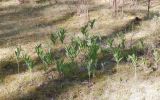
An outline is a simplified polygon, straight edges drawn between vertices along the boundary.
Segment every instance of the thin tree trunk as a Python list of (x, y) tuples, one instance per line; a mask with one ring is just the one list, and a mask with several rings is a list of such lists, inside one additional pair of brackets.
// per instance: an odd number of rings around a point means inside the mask
[(114, 0), (113, 5), (114, 3), (114, 8), (115, 18), (117, 15), (117, 0)]
[(148, 0), (148, 19), (150, 16), (150, 0)]

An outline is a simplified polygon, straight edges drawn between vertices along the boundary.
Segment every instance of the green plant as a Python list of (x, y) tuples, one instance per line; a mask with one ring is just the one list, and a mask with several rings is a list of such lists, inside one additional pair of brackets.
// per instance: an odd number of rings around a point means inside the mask
[(72, 45), (67, 46), (69, 47), (65, 47), (66, 55), (66, 56), (70, 58), (72, 62), (73, 62), (76, 57), (77, 56), (79, 51)]
[(81, 33), (86, 37), (88, 37), (88, 31), (87, 27), (88, 29), (88, 24), (84, 25), (86, 26), (81, 27)]
[(90, 82), (92, 70), (93, 69), (92, 66), (93, 68), (93, 63), (92, 59), (90, 59), (87, 64), (87, 69), (89, 81)]
[(120, 44), (117, 46), (123, 49), (125, 48), (125, 43), (126, 39), (124, 33), (120, 33), (117, 35), (120, 40)]
[(59, 59), (55, 61), (57, 62), (56, 63), (57, 69), (60, 75), (62, 74), (62, 70), (64, 65), (63, 62), (64, 64), (64, 59)]
[(52, 64), (52, 59), (53, 61), (52, 56), (52, 55), (50, 51), (49, 51), (45, 53), (44, 52), (42, 59), (42, 60), (45, 65), (45, 71), (47, 69), (50, 64)]
[(160, 56), (159, 52), (155, 49), (154, 48), (153, 54), (154, 62), (156, 69), (158, 68), (158, 64), (160, 60)]
[(65, 34), (67, 31), (65, 29), (61, 28), (60, 28), (57, 34), (62, 44), (63, 42), (64, 44)]
[(89, 59), (92, 59), (93, 61), (93, 62), (97, 60), (98, 54), (98, 50), (100, 49), (99, 45), (93, 43), (93, 44), (90, 45), (88, 49), (89, 53), (88, 54)]
[(18, 74), (19, 72), (19, 63), (21, 52), (22, 51), (21, 47), (17, 47), (15, 52), (17, 65), (18, 65)]
[(36, 45), (35, 50), (36, 54), (37, 52), (38, 57), (42, 58), (42, 56), (44, 52), (42, 48), (42, 45), (40, 44), (38, 45)]
[(132, 46), (130, 49), (130, 54), (137, 54), (137, 47), (136, 46)]
[(145, 45), (143, 39), (140, 39), (139, 41), (139, 45), (140, 49), (143, 49), (144, 50)]
[(56, 44), (56, 42), (58, 38), (58, 37), (57, 33), (52, 33), (50, 37), (51, 40), (53, 44)]
[(72, 41), (71, 45), (72, 45), (77, 49), (75, 50), (85, 49), (83, 48), (87, 47), (87, 39), (82, 39), (79, 37), (75, 38), (73, 38)]
[(132, 62), (133, 66), (136, 66), (137, 68), (138, 63), (138, 59), (136, 55), (134, 54), (130, 55), (128, 57), (131, 62)]
[(89, 79), (90, 80), (91, 73), (92, 73), (94, 77), (95, 73), (97, 64), (98, 56), (98, 55), (100, 48), (101, 47), (97, 44), (96, 43), (95, 41), (97, 40), (93, 40), (92, 42), (91, 40), (91, 45), (89, 45), (88, 50), (88, 56), (87, 54), (88, 58), (88, 62), (87, 67)]
[(116, 61), (117, 65), (118, 66), (120, 62), (123, 58), (122, 53), (120, 49), (121, 48), (114, 48), (113, 53), (114, 60)]
[(113, 46), (114, 39), (112, 38), (108, 38), (110, 39), (107, 39), (106, 43), (108, 44), (111, 49)]
[(98, 37), (97, 36), (93, 36), (91, 37), (89, 36), (83, 40), (81, 40), (81, 46), (84, 48), (88, 48), (94, 44), (97, 44)]
[(94, 45), (98, 45), (97, 42), (99, 38), (98, 36), (91, 36), (93, 37), (88, 37), (88, 38), (85, 42), (87, 43), (85, 43), (87, 47), (93, 46)]
[(48, 52), (44, 52), (44, 51), (41, 44), (40, 44), (36, 46), (35, 49), (36, 52), (38, 56), (41, 60), (42, 62), (45, 66), (45, 71), (47, 69), (50, 64), (52, 64), (52, 59), (53, 61), (51, 52), (49, 49)]
[(93, 29), (94, 25), (96, 20), (94, 18), (93, 20), (89, 21), (91, 29)]
[(23, 54), (23, 58), (25, 62), (25, 63), (27, 66), (30, 72), (32, 72), (33, 66), (34, 68), (34, 63), (30, 56), (26, 54), (24, 56)]
[(129, 54), (128, 58), (132, 63), (133, 67), (134, 65), (135, 71), (135, 80), (137, 77), (137, 72), (138, 60), (137, 56), (134, 54), (130, 55)]
[(147, 59), (143, 57), (141, 59), (141, 65), (144, 67), (148, 66), (147, 65)]
[(75, 63), (73, 62), (69, 62), (65, 63), (64, 60), (65, 59), (60, 59), (56, 60), (56, 63), (57, 69), (60, 75), (62, 75), (66, 77), (71, 77), (75, 72), (76, 71), (74, 65), (75, 67)]
[(76, 50), (80, 50), (82, 47), (82, 43), (80, 38), (79, 37), (77, 38), (72, 38), (71, 44)]

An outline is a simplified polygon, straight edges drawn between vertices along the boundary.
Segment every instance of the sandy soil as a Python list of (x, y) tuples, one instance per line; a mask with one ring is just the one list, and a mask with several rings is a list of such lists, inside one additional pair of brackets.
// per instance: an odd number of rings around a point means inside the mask
[[(116, 66), (111, 64), (111, 69), (107, 69), (108, 65), (105, 66), (107, 70), (103, 75), (97, 75), (97, 78), (93, 79), (93, 85), (90, 87), (88, 87), (88, 82), (79, 80), (59, 79), (57, 71), (52, 72), (45, 75), (43, 70), (38, 69), (41, 64), (36, 65), (37, 69), (34, 69), (34, 72), (30, 73), (24, 67), (18, 75), (16, 71), (14, 51), (17, 45), (21, 45), (24, 50), (35, 59), (37, 58), (34, 49), (35, 45), (39, 43), (43, 43), (46, 48), (50, 42), (48, 38), (51, 32), (55, 32), (59, 27), (65, 27), (68, 31), (68, 36), (65, 41), (65, 43), (68, 43), (71, 37), (80, 35), (79, 30), (81, 24), (79, 24), (83, 17), (76, 16), (75, 10), (70, 10), (70, 7), (75, 9), (75, 5), (68, 5), (64, 3), (52, 4), (47, 3), (41, 4), (29, 4), (19, 5), (16, 0), (11, 0), (7, 1), (0, 2), (0, 66), (0, 96), (1, 100), (16, 100), (20, 99), (49, 100), (160, 100), (160, 92), (159, 71), (151, 73), (142, 71), (139, 68), (138, 75), (138, 79), (135, 80), (134, 75), (134, 70), (131, 64), (122, 64), (116, 69), (117, 71), (116, 73), (112, 72), (112, 68)], [(137, 16), (141, 18), (144, 18), (146, 14), (144, 11), (145, 7), (141, 7), (141, 10), (137, 11), (125, 9), (125, 13), (123, 17), (117, 18), (113, 18), (111, 10), (107, 7), (103, 5), (103, 1), (97, 5), (91, 6), (89, 16), (90, 14), (90, 19), (97, 19), (96, 25), (93, 31), (95, 34), (92, 35), (99, 35), (105, 39), (109, 37), (114, 37), (115, 33), (121, 32), (128, 27), (133, 19)], [(140, 26), (135, 26), (135, 28), (126, 32), (125, 36), (129, 44), (131, 37), (135, 41), (141, 38), (147, 38), (157, 31), (160, 27), (154, 27), (158, 25), (151, 20), (144, 20)], [(158, 15), (157, 12), (159, 12), (158, 8), (160, 7), (158, 3), (156, 2), (152, 10), (154, 15)]]

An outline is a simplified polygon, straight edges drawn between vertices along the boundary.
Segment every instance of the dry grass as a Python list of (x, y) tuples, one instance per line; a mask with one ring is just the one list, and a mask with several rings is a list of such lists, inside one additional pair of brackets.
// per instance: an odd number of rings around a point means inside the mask
[[(31, 98), (45, 100), (55, 99), (62, 100), (139, 100), (143, 99), (150, 100), (157, 100), (160, 98), (159, 91), (160, 84), (158, 81), (159, 75), (159, 71), (148, 75), (144, 74), (144, 72), (140, 70), (138, 72), (139, 77), (138, 78), (137, 83), (134, 83), (134, 69), (131, 65), (127, 64), (122, 64), (116, 69), (116, 73), (113, 73), (112, 70), (106, 71), (105, 75), (101, 75), (94, 79), (93, 80), (93, 85), (90, 87), (88, 87), (88, 83), (74, 80), (63, 80), (59, 79), (57, 72), (55, 71), (46, 75), (44, 73), (42, 70), (36, 70), (32, 73), (22, 71), (20, 74), (10, 74), (5, 76), (3, 80), (0, 84), (0, 96), (1, 100), (7, 100), (23, 98)], [(35, 59), (38, 57), (35, 54), (34, 48), (37, 43), (43, 43), (45, 47), (49, 43), (48, 37), (51, 32), (55, 31), (59, 27), (64, 27), (69, 30), (68, 35), (69, 36), (65, 41), (67, 44), (73, 35), (77, 36), (81, 34), (79, 34), (79, 29), (81, 25), (79, 23), (83, 17), (79, 17), (69, 10), (68, 6), (64, 4), (63, 6), (58, 4), (53, 6), (47, 4), (41, 5), (27, 5), (23, 7), (17, 7), (17, 3), (12, 1), (7, 2), (3, 2), (0, 4), (1, 8), (0, 15), (0, 20), (2, 21), (0, 24), (1, 31), (0, 32), (0, 68), (7, 67), (9, 62), (11, 63), (15, 63), (14, 51), (17, 44), (22, 45), (22, 48), (30, 55)], [(112, 18), (112, 12), (105, 7), (101, 7), (96, 9), (91, 9), (90, 13), (90, 19), (95, 19), (97, 20), (96, 24), (93, 35), (100, 35), (105, 39), (109, 37), (114, 37), (115, 34), (122, 31), (127, 28), (127, 25), (130, 25), (130, 21), (134, 19), (136, 15), (129, 14), (126, 8), (126, 14), (121, 18)], [(159, 33), (159, 23), (151, 20), (147, 20), (143, 21), (141, 25), (132, 30), (127, 31), (125, 34), (128, 43), (132, 37), (134, 41), (135, 41), (141, 38), (147, 37), (154, 33)], [(154, 7), (153, 11), (157, 11), (158, 7)], [(57, 44), (57, 48), (61, 48), (61, 46)], [(36, 65), (36, 67), (43, 66), (41, 65)], [(144, 17), (145, 13), (140, 16)], [(11, 4), (13, 7), (9, 8)], [(148, 39), (151, 41), (154, 39)]]

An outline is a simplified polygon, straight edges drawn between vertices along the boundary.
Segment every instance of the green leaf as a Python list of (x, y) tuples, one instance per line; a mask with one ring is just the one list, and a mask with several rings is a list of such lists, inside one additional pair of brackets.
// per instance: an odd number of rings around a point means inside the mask
[(108, 44), (111, 49), (114, 41), (114, 39), (112, 38), (108, 38), (110, 39), (107, 39), (106, 43)]
[(30, 56), (29, 57), (26, 53), (23, 57), (25, 61), (25, 63), (30, 71), (31, 72), (34, 66), (34, 63)]
[(65, 33), (68, 31), (64, 30), (66, 29), (60, 28), (58, 34), (59, 40), (60, 38), (61, 43), (64, 43), (65, 35)]
[(69, 45), (68, 47), (65, 47), (66, 55), (68, 57), (73, 61), (76, 56), (77, 56), (79, 52), (73, 45)]
[(130, 60), (134, 66), (137, 66), (137, 63), (138, 59), (136, 55), (134, 54), (130, 55), (128, 57), (129, 61)]
[(21, 47), (17, 47), (15, 53), (17, 60), (21, 59), (20, 58), (20, 55), (22, 50)]
[(88, 30), (87, 27), (88, 29), (88, 24), (83, 27), (81, 27), (81, 32), (84, 36), (88, 36), (87, 32), (88, 34)]
[(117, 64), (121, 63), (120, 62), (123, 58), (122, 53), (120, 49), (121, 48), (115, 48), (113, 51), (113, 56)]
[(42, 48), (42, 45), (40, 44), (36, 46), (35, 49), (36, 54), (37, 52), (38, 57), (42, 58), (42, 56), (44, 52)]
[(95, 19), (91, 21), (90, 22), (90, 26), (92, 30), (95, 23), (96, 20)]
[(51, 40), (53, 44), (55, 44), (58, 38), (58, 37), (57, 33), (52, 33), (50, 37)]

